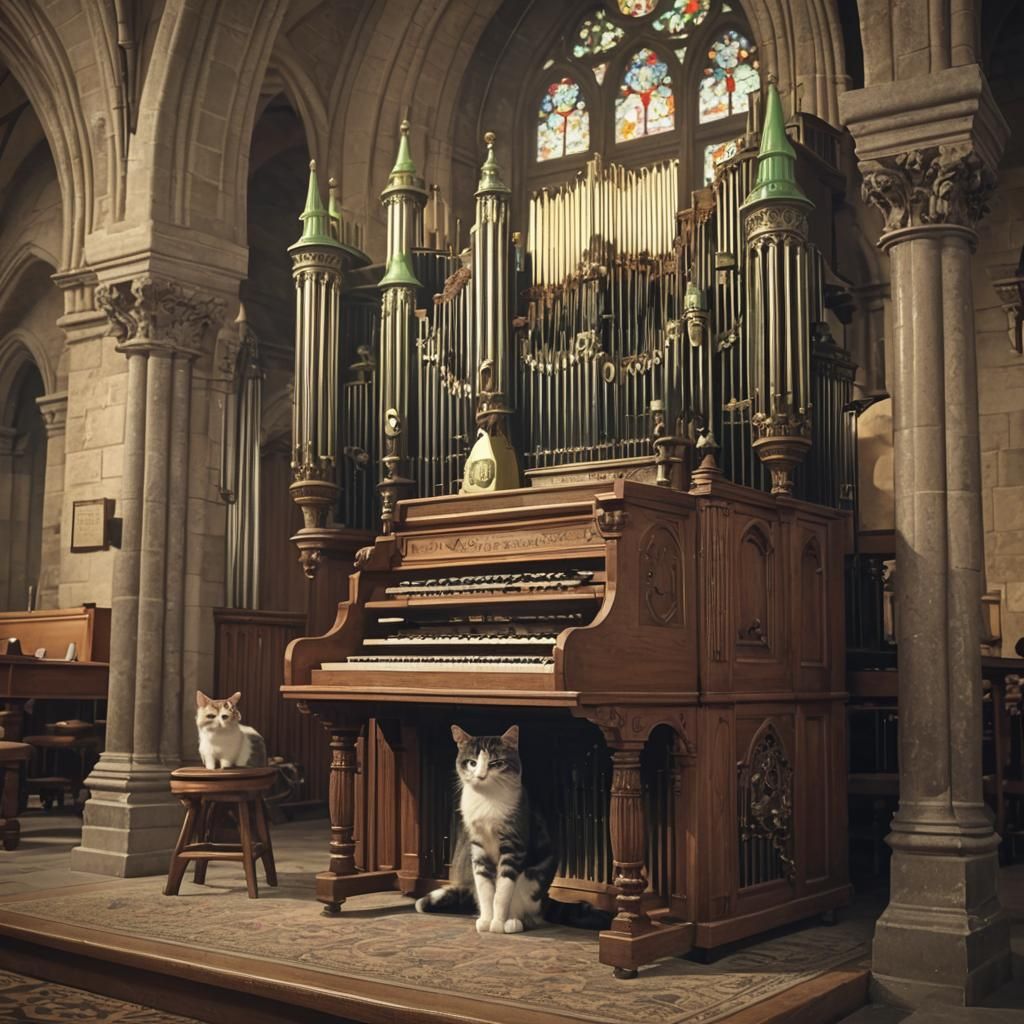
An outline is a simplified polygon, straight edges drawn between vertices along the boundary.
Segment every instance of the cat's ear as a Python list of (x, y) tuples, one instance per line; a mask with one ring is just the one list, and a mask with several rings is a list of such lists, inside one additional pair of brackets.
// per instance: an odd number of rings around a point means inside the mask
[(460, 728), (458, 725), (453, 724), (451, 727), (452, 736), (455, 742), (460, 745), (472, 741), (473, 737)]
[(518, 725), (513, 725), (506, 730), (500, 738), (504, 744), (518, 750), (519, 736), (519, 729)]
[(237, 691), (228, 698), (229, 703), (233, 705), (237, 706), (240, 701), (241, 695), (241, 691)]
[(206, 706), (211, 703), (210, 699), (200, 690), (196, 690), (196, 705), (198, 709)]

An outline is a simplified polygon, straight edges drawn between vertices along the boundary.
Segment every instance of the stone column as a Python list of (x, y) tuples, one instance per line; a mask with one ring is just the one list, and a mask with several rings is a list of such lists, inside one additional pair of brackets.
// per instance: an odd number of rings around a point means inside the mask
[(14, 472), (15, 445), (17, 433), (13, 427), (0, 427), (0, 535), (3, 539), (0, 560), (0, 606), (4, 609), (23, 609), (24, 605), (12, 591), (12, 582), (14, 525), (13, 508), (15, 479)]
[(974, 1005), (1010, 976), (1009, 932), (996, 895), (998, 837), (983, 799), (981, 769), (980, 598), (984, 588), (978, 409), (971, 270), (975, 223), (983, 213), (1006, 130), (976, 64), (904, 80), (897, 91), (887, 84), (844, 95), (842, 113), (857, 143), (865, 201), (878, 207), (886, 218), (879, 245), (890, 256), (893, 305), (893, 365), (888, 381), (894, 412), (897, 632), (900, 680), (900, 802), (888, 841), (893, 850), (890, 903), (875, 928), (872, 981), (882, 998), (913, 1006), (930, 997)]
[(73, 869), (130, 877), (164, 872), (180, 826), (180, 808), (171, 800), (167, 779), (180, 757), (185, 539), (189, 451), (188, 436), (193, 362), (223, 317), (224, 302), (170, 282), (142, 276), (129, 283), (98, 286), (95, 303), (108, 317), (111, 331), (128, 360), (123, 482), (119, 503), (123, 539), (114, 564), (107, 746), (87, 783), (92, 795), (85, 808), (82, 843), (71, 852)]
[(65, 391), (39, 397), (36, 401), (43, 418), (47, 434), (46, 472), (43, 513), (41, 562), (38, 592), (35, 603), (38, 608), (58, 608), (61, 554), (61, 523), (63, 508), (65, 461), (65, 432), (67, 416), (68, 396)]

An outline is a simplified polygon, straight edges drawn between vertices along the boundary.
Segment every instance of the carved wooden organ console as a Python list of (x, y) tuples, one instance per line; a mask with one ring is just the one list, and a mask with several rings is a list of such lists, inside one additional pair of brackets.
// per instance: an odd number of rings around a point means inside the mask
[[(573, 185), (533, 197), (525, 243), (509, 230), (510, 202), (489, 140), (468, 251), (423, 248), (441, 233), (411, 160), (405, 135), (386, 191), (389, 248), (377, 321), (357, 295), (364, 332), (345, 337), (345, 276), (356, 264), (313, 183), (295, 256), (298, 302), (296, 452), (293, 492), (309, 514), (295, 541), (313, 572), (332, 531), (375, 525), (378, 539), (359, 553), (333, 627), (323, 636), (294, 639), (286, 652), (284, 696), (323, 720), (331, 745), (329, 862), (315, 884), (328, 913), (353, 894), (388, 888), (419, 894), (445, 877), (454, 834), (450, 722), (482, 735), (520, 723), (525, 783), (547, 817), (561, 856), (553, 897), (588, 901), (616, 914), (600, 940), (600, 958), (624, 977), (655, 958), (723, 944), (846, 904), (843, 560), (849, 529), (852, 366), (827, 327), (839, 288), (830, 290), (813, 205), (796, 179), (821, 183), (821, 157), (801, 142), (802, 132), (831, 128), (801, 123), (796, 147), (787, 138), (778, 94), (768, 87), (763, 132), (751, 130), (691, 209), (677, 215), (674, 164), (634, 172), (595, 161)], [(339, 409), (327, 403), (318, 372), (351, 356)]]

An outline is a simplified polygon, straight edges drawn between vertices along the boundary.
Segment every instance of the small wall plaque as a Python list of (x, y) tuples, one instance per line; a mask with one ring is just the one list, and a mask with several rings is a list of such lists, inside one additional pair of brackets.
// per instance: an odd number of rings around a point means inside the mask
[(73, 510), (70, 551), (75, 552), (87, 552), (109, 549), (111, 542), (111, 524), (115, 501), (109, 498), (100, 498), (73, 502)]

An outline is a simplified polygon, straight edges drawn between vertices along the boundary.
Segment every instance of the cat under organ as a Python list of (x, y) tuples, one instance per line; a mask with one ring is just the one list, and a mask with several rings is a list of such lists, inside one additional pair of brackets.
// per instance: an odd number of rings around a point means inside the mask
[(197, 691), (196, 725), (198, 730), (200, 758), (207, 769), (253, 767), (265, 767), (267, 763), (267, 754), (264, 739), (254, 728), (242, 724), (238, 706), (241, 698), (241, 692), (236, 692), (226, 699), (216, 700), (209, 697), (201, 691)]
[(459, 804), (462, 826), (450, 866), (449, 883), (418, 900), (415, 908), (420, 912), (478, 909), (477, 928), (480, 932), (516, 933), (537, 926), (543, 920), (548, 891), (557, 869), (557, 857), (542, 818), (531, 808), (522, 780), (518, 726), (513, 726), (500, 736), (473, 737), (454, 724), (451, 733), (458, 747), (456, 769), (460, 791)]

